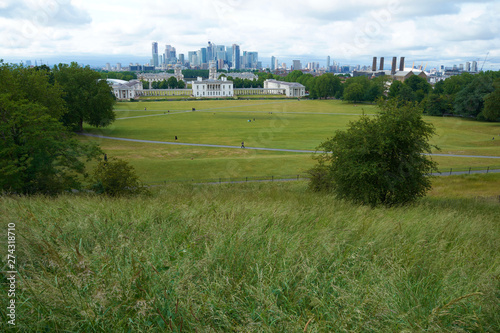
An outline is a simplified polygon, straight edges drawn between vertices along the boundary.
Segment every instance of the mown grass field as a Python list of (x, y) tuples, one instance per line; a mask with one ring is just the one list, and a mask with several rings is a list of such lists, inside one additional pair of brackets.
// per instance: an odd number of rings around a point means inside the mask
[[(373, 105), (354, 105), (332, 100), (324, 101), (293, 100), (235, 100), (150, 102), (118, 103), (116, 107), (117, 121), (107, 129), (85, 129), (89, 132), (108, 136), (172, 142), (178, 137), (177, 142), (240, 146), (243, 140), (247, 147), (258, 147), (313, 150), (323, 141), (332, 136), (335, 130), (345, 129), (349, 122), (358, 119), (361, 114), (376, 114), (377, 107)], [(126, 159), (137, 169), (142, 180), (147, 183), (190, 179), (199, 180), (223, 178), (229, 179), (250, 177), (292, 175), (301, 174), (315, 164), (309, 153), (275, 152), (203, 147), (178, 146), (144, 143), (135, 143), (103, 139), (87, 138), (99, 143), (109, 155)], [(426, 121), (434, 123), (437, 133), (431, 142), (442, 149), (438, 153), (450, 154), (500, 156), (500, 124), (484, 123), (455, 118), (425, 117)], [(470, 166), (477, 169), (500, 168), (500, 159), (488, 159), (444, 157), (434, 157), (441, 170), (467, 170)]]
[[(1, 247), (6, 250), (7, 223), (15, 223), (18, 279), (16, 294), (16, 327), (11, 331), (96, 332), (487, 332), (498, 332), (500, 328), (500, 213), (498, 201), (500, 174), (439, 178), (431, 195), (408, 207), (368, 208), (339, 201), (330, 195), (309, 192), (305, 182), (206, 185), (174, 184), (152, 189), (153, 195), (118, 199), (82, 194), (56, 197), (0, 197)], [(7, 282), (2, 274), (0, 331), (9, 331), (6, 315)], [(2, 251), (2, 267), (6, 264)]]

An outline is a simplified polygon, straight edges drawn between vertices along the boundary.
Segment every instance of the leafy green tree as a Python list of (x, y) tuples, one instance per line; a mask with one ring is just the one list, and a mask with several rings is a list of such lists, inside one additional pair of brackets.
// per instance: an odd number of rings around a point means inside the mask
[(482, 113), (485, 119), (491, 121), (500, 121), (500, 78), (498, 78), (493, 82), (494, 91), (484, 97), (484, 110)]
[(330, 73), (327, 73), (320, 76), (315, 79), (315, 86), (317, 93), (318, 97), (321, 98), (334, 97), (336, 93), (340, 88), (341, 82), (339, 78), (334, 75)]
[(478, 75), (476, 78), (455, 95), (454, 110), (455, 114), (467, 117), (476, 117), (483, 111), (484, 105), (484, 97), (494, 90), (491, 78), (485, 75)]
[(166, 83), (168, 87), (168, 89), (177, 89), (178, 87), (178, 82), (176, 78), (176, 77), (173, 76), (169, 78)]
[(179, 80), (178, 83), (178, 89), (184, 89), (185, 87), (185, 82), (183, 80)]
[(80, 187), (79, 175), (83, 175), (85, 171), (85, 166), (82, 158), (92, 159), (100, 152), (97, 147), (84, 145), (75, 139), (57, 119), (50, 115), (50, 111), (40, 104), (24, 100), (15, 101), (9, 94), (0, 94), (0, 189), (5, 192), (28, 194), (40, 193), (49, 194), (55, 194), (67, 190)]
[(425, 78), (420, 77), (416, 75), (413, 75), (404, 81), (404, 85), (410, 87), (414, 94), (414, 99), (418, 102), (422, 101), (427, 95), (431, 90), (431, 86), (427, 81)]
[(92, 177), (93, 183), (91, 189), (100, 194), (106, 194), (112, 196), (116, 196), (136, 194), (145, 192), (145, 188), (140, 184), (138, 176), (137, 176), (134, 168), (125, 161), (120, 159), (111, 158), (107, 161), (101, 161), (97, 166)]
[(365, 92), (363, 86), (359, 83), (355, 83), (346, 87), (343, 94), (343, 99), (351, 102), (362, 101), (365, 94)]
[(56, 82), (61, 86), (65, 93), (64, 98), (68, 112), (61, 118), (64, 124), (78, 131), (83, 131), (83, 122), (87, 123), (92, 126), (97, 127), (105, 127), (112, 123), (115, 119), (115, 114), (113, 110), (115, 99), (112, 93), (111, 88), (105, 80), (100, 80), (100, 74), (87, 67), (81, 67), (74, 62), (70, 65), (64, 64), (60, 64), (54, 67), (53, 71)]
[(421, 110), (413, 104), (403, 104), (396, 100), (389, 100), (385, 105), (381, 105), (381, 110), (376, 117), (363, 116), (357, 121), (351, 123), (346, 131), (337, 131), (332, 138), (322, 143), (316, 150), (324, 152), (316, 157), (318, 164), (310, 173), (322, 178), (328, 184), (323, 184), (317, 179), (312, 180), (310, 187), (314, 189), (331, 189), (338, 197), (358, 203), (374, 206), (381, 204), (390, 206), (409, 203), (424, 195), (432, 187), (428, 175), (436, 169), (436, 163), (430, 160), (424, 153), (430, 153), (432, 146), (427, 142), (434, 133), (433, 127), (423, 121)]

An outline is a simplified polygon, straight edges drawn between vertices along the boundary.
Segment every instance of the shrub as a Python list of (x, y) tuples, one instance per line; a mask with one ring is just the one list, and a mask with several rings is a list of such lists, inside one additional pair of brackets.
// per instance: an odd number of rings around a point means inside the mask
[(113, 196), (129, 195), (142, 193), (146, 191), (145, 187), (141, 185), (137, 176), (134, 168), (127, 163), (126, 161), (114, 158), (112, 158), (107, 161), (100, 161), (94, 172), (93, 179), (93, 184), (90, 188), (97, 193)]

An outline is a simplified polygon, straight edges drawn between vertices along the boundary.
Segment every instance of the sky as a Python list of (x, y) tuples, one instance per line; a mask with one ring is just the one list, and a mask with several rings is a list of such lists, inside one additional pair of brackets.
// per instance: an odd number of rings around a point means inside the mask
[(305, 65), (309, 61), (316, 61), (325, 66), (327, 56), (343, 65), (371, 65), (373, 56), (384, 57), (386, 66), (390, 66), (390, 58), (404, 56), (407, 64), (426, 65), (428, 69), (442, 65), (450, 66), (476, 60), (484, 70), (500, 70), (500, 1), (476, 0), (411, 0), (306, 0), (199, 0), (182, 1), (79, 0), (0, 0), (0, 58), (7, 62), (33, 61), (52, 63), (75, 61), (96, 66), (119, 62), (125, 67), (130, 62), (147, 63), (151, 58), (151, 42), (158, 42), (161, 54), (167, 44), (176, 47), (177, 54), (197, 50), (211, 42), (220, 45), (240, 44), (240, 50), (257, 51), (264, 66), (269, 65), (271, 56), (277, 57), (280, 63), (298, 59)]

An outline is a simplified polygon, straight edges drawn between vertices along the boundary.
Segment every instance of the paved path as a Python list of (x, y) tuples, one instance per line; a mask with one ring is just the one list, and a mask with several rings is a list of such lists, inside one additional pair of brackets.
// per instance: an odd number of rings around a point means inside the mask
[[(132, 142), (173, 145), (175, 145), (205, 147), (220, 148), (241, 149), (240, 146), (221, 145), (209, 144), (184, 143), (178, 142), (171, 142), (161, 141), (147, 140), (135, 139), (104, 136), (95, 134), (87, 133), (81, 133), (81, 135), (98, 138)], [(316, 150), (308, 150), (286, 149), (273, 148), (251, 147), (246, 147), (245, 149), (268, 151), (290, 152), (299, 153), (316, 153)], [(496, 159), (500, 159), (500, 156), (489, 156), (467, 155), (443, 154), (424, 154), (426, 155), (435, 156), (471, 158), (479, 158)]]

